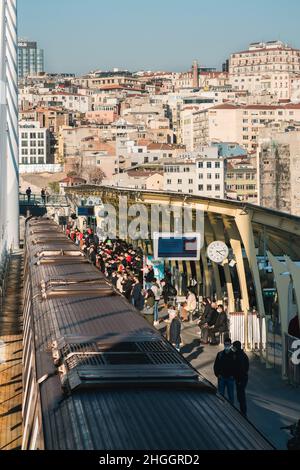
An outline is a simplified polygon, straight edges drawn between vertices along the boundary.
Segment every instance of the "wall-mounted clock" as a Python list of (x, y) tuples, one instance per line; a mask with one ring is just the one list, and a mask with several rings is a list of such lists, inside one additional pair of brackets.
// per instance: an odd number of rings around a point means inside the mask
[(229, 255), (229, 250), (227, 246), (224, 242), (220, 241), (216, 241), (211, 243), (208, 247), (207, 252), (208, 258), (212, 261), (219, 264), (223, 263), (223, 261), (227, 259)]

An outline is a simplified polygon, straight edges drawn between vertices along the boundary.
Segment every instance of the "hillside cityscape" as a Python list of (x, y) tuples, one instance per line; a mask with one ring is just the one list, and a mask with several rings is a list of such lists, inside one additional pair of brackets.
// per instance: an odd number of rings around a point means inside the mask
[(113, 186), (174, 192), (244, 201), (300, 216), (300, 202), (297, 188), (300, 176), (297, 164), (300, 121), (300, 51), (280, 41), (252, 43), (242, 51), (232, 53), (229, 59), (225, 60), (221, 71), (202, 66), (200, 61), (195, 60), (190, 69), (183, 72), (159, 71), (126, 71), (115, 68), (111, 71), (93, 71), (81, 77), (66, 73), (48, 74), (44, 71), (44, 53), (34, 41), (20, 40), (18, 48), (20, 143), (19, 159), (23, 192), (30, 183), (36, 191), (47, 185), (50, 192), (64, 193), (64, 187), (83, 183), (102, 184)]
[(0, 0), (0, 452), (0, 461), (4, 470), (12, 463), (59, 466), (65, 458), (66, 466), (98, 467), (103, 465), (134, 470), (144, 465), (233, 465), (241, 461), (241, 450), (249, 463), (287, 464), (291, 451), (300, 450), (300, 53), (297, 40), (300, 3), (252, 0), (251, 5), (230, 0), (211, 3), (195, 0), (162, 2), (75, 0)]

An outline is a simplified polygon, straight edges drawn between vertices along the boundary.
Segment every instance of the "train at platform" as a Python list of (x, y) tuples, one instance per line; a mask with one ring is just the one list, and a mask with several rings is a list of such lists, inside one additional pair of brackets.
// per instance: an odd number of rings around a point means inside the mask
[(269, 450), (274, 449), (265, 437), (225, 399), (218, 394), (215, 388), (188, 363), (173, 347), (122, 295), (118, 294), (103, 276), (65, 235), (53, 220), (44, 217), (27, 219), (25, 233), (24, 303), (23, 441), (22, 448), (26, 450), (150, 450)]

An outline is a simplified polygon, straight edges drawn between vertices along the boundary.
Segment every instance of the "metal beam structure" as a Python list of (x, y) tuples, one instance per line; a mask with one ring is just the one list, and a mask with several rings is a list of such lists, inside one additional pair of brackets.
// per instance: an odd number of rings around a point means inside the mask
[[(128, 208), (137, 203), (145, 204), (149, 216), (153, 206), (182, 206), (187, 205), (193, 209), (203, 211), (205, 218), (204, 236), (205, 244), (201, 252), (201, 260), (195, 265), (200, 273), (203, 295), (211, 295), (213, 286), (219, 298), (221, 290), (227, 290), (229, 310), (234, 311), (235, 295), (240, 295), (241, 309), (244, 313), (244, 337), (249, 340), (251, 326), (249, 322), (252, 314), (249, 309), (255, 307), (259, 313), (260, 331), (267, 330), (267, 322), (270, 317), (269, 304), (264, 297), (272, 288), (277, 287), (277, 298), (279, 302), (280, 323), (282, 327), (282, 337), (287, 333), (289, 320), (286, 293), (286, 279), (282, 279), (280, 269), (288, 269), (277, 260), (285, 256), (289, 261), (288, 268), (291, 273), (295, 289), (299, 290), (300, 282), (300, 269), (296, 267), (294, 261), (300, 261), (300, 218), (298, 217), (253, 205), (231, 200), (220, 200), (178, 193), (141, 190), (100, 186), (87, 185), (85, 186), (66, 189), (66, 194), (74, 201), (92, 196), (100, 198), (104, 204), (110, 204), (118, 211), (120, 197), (126, 197)], [(207, 244), (216, 239), (224, 241), (227, 245), (235, 262), (235, 266), (231, 267), (225, 262), (223, 266), (222, 286), (217, 266), (208, 264), (206, 253)], [(260, 267), (256, 256), (269, 261), (273, 268), (273, 274), (269, 275), (265, 267)], [(245, 348), (252, 348), (251, 341), (246, 340)], [(299, 308), (300, 296), (297, 290), (297, 302)], [(287, 374), (283, 364), (283, 375)], [(265, 359), (268, 365), (268, 351)], [(203, 279), (201, 275), (201, 267), (203, 272)]]
[(0, 113), (0, 262), (3, 255), (9, 251), (19, 247), (19, 179), (18, 156), (18, 93), (17, 70), (17, 0), (0, 0), (0, 104), (1, 108)]

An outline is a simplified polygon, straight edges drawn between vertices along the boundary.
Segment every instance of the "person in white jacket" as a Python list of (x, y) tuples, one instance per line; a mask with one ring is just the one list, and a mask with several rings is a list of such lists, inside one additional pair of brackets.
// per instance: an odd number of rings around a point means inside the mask
[(182, 318), (184, 322), (187, 322), (190, 317), (190, 321), (192, 321), (192, 317), (197, 307), (197, 301), (196, 296), (193, 292), (189, 290), (188, 292), (186, 304), (184, 309), (183, 310), (183, 314)]

